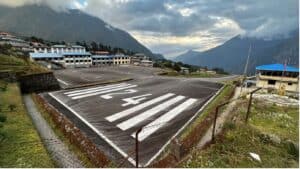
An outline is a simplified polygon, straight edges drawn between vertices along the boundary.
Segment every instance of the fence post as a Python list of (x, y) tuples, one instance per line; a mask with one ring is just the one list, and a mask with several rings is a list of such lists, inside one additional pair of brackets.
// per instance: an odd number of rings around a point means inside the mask
[(252, 102), (252, 98), (254, 93), (261, 89), (262, 88), (258, 88), (250, 92), (250, 96), (248, 105), (247, 110), (245, 121), (246, 124), (248, 121), (248, 120), (250, 113)]
[(136, 159), (136, 168), (140, 167), (139, 166), (139, 153), (138, 155), (139, 149), (139, 142), (138, 137), (139, 133), (143, 130), (142, 129), (141, 127), (140, 129), (138, 129), (135, 136), (136, 136), (135, 139), (136, 137), (135, 141), (136, 141), (135, 149), (136, 157), (135, 161)]
[(216, 123), (218, 114), (218, 110), (219, 106), (217, 106), (215, 110), (214, 122), (213, 125), (212, 135), (212, 139), (213, 143), (214, 141), (215, 137), (214, 139), (215, 131)]

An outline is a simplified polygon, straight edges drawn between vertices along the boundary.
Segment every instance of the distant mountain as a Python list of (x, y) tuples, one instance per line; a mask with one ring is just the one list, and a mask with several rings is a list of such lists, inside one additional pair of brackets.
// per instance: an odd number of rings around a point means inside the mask
[(188, 52), (178, 56), (173, 60), (180, 61), (184, 63), (196, 65), (201, 66), (206, 66), (209, 68), (213, 68), (217, 67), (222, 68), (226, 71), (231, 73), (238, 74), (242, 74), (246, 63), (248, 52), (250, 44), (252, 45), (252, 49), (250, 55), (249, 63), (247, 72), (254, 75), (256, 66), (264, 64), (279, 63), (284, 63), (286, 59), (289, 65), (293, 65), (298, 67), (299, 61), (299, 35), (297, 31), (291, 33), (291, 36), (288, 38), (284, 38), (272, 40), (266, 40), (254, 38), (245, 37), (237, 36), (229, 40), (223, 44), (219, 46), (209, 50), (203, 52), (189, 51)]
[(57, 12), (46, 6), (32, 5), (25, 6), (14, 8), (0, 6), (0, 30), (14, 33), (25, 36), (36, 36), (47, 40), (71, 42), (82, 41), (92, 42), (93, 41), (114, 47), (118, 47), (136, 52), (141, 52), (153, 58), (158, 57), (136, 40), (128, 33), (117, 28), (113, 27), (97, 17), (91, 16), (79, 10), (69, 10), (62, 12)]

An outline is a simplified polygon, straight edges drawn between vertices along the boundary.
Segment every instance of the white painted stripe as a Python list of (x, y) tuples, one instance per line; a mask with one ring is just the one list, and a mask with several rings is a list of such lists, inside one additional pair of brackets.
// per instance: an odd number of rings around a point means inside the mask
[[(150, 123), (144, 127), (139, 135), (139, 141), (142, 141), (159, 129), (165, 125), (171, 120), (173, 119), (187, 108), (192, 105), (198, 100), (196, 99), (192, 99), (193, 98), (186, 100), (186, 101), (174, 108), (168, 112), (164, 114), (154, 121)], [(135, 134), (134, 132), (131, 136), (135, 138)]]
[(182, 129), (185, 129), (187, 125), (191, 123), (206, 106), (207, 108), (208, 103), (209, 103), (223, 90), (225, 86), (223, 84), (222, 88), (217, 91), (216, 94), (212, 95), (214, 96), (210, 98), (197, 112), (197, 113), (193, 114), (195, 115), (189, 119), (175, 134), (167, 141), (153, 157), (149, 160), (148, 161), (145, 165), (142, 166), (145, 167), (151, 164), (163, 151), (170, 143), (171, 141), (172, 140), (184, 130)]
[(123, 130), (126, 130), (133, 127), (143, 121), (144, 121), (149, 118), (160, 112), (165, 109), (184, 99), (186, 97), (184, 96), (178, 96), (176, 97), (171, 99), (148, 110), (138, 115), (123, 122), (116, 126)]
[(176, 95), (173, 93), (168, 93), (166, 94), (161, 96), (148, 101), (131, 108), (127, 109), (123, 111), (110, 116), (106, 117), (106, 121), (107, 120), (111, 122), (115, 121), (119, 119), (127, 116), (131, 114), (136, 112), (137, 111), (142, 110), (142, 109), (147, 107), (153, 104), (157, 103), (166, 99), (170, 97)]
[(121, 83), (119, 84), (108, 85), (102, 86), (97, 87), (89, 88), (78, 90), (67, 92), (63, 93), (66, 94), (71, 94), (80, 92), (92, 90), (104, 88), (109, 87), (117, 86), (127, 84), (125, 83)]
[(113, 89), (117, 88), (122, 87), (130, 86), (130, 84), (123, 84), (125, 85), (112, 86), (111, 88), (111, 86), (103, 88), (97, 89), (86, 91), (80, 92), (69, 94), (68, 95), (69, 97), (73, 97), (74, 96), (87, 94), (95, 92), (103, 91), (106, 90)]
[(57, 79), (59, 82), (63, 84), (68, 86), (70, 84), (60, 79)]
[(135, 165), (135, 160), (128, 155), (127, 153), (122, 150), (115, 144), (110, 140), (102, 133), (91, 124), (75, 111), (70, 107), (68, 106), (63, 102), (56, 97), (51, 93), (49, 93), (50, 96), (56, 100), (70, 111), (76, 116), (89, 127), (99, 136), (104, 140), (117, 151), (132, 164)]
[(125, 89), (134, 88), (132, 87), (137, 87), (137, 85), (131, 85), (129, 86), (121, 87), (113, 89), (111, 89), (103, 91), (96, 92), (88, 94), (77, 96), (71, 98), (73, 99), (79, 99), (91, 96), (93, 96), (106, 93), (117, 91)]

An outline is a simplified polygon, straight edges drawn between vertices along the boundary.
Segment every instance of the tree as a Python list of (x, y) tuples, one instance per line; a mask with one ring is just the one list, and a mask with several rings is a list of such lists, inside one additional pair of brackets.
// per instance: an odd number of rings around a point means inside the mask
[(174, 70), (178, 72), (181, 70), (181, 66), (177, 63), (175, 63), (173, 67)]

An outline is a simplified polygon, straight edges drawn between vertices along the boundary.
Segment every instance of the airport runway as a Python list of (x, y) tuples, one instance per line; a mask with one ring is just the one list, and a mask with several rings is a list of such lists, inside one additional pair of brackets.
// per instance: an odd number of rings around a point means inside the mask
[[(85, 70), (91, 72), (87, 74), (81, 73), (85, 76), (89, 76), (93, 79), (92, 73), (95, 77), (101, 75), (109, 78), (110, 74), (105, 73), (101, 74), (99, 72), (106, 71), (113, 72), (111, 77), (121, 77), (125, 74), (130, 75), (134, 80), (122, 83), (94, 86), (69, 90), (64, 90), (40, 94), (49, 101), (48, 102), (73, 121), (82, 130), (114, 160), (123, 159), (128, 156), (127, 161), (133, 165), (135, 164), (135, 133), (138, 129), (143, 128), (139, 136), (139, 160), (141, 166), (147, 166), (157, 157), (174, 136), (178, 134), (193, 117), (195, 117), (203, 105), (218, 92), (222, 85), (217, 83), (207, 82), (192, 78), (170, 78), (155, 75), (159, 70), (151, 68), (143, 69), (144, 68), (119, 67), (116, 69)], [(76, 79), (76, 75), (72, 78)], [(73, 84), (76, 83), (74, 79)]]

